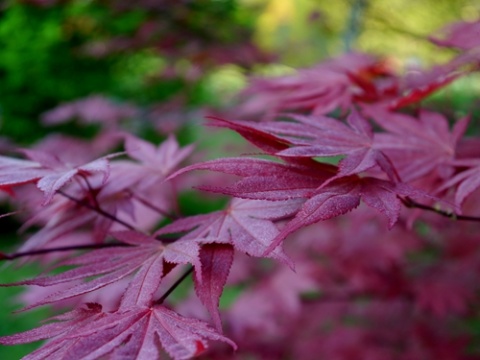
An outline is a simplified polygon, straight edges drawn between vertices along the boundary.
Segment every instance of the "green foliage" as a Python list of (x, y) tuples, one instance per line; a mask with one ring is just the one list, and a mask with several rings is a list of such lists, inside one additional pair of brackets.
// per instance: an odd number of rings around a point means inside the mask
[[(24, 289), (17, 287), (0, 287), (0, 304), (2, 311), (0, 311), (0, 334), (8, 334), (17, 333), (29, 330), (38, 325), (43, 320), (51, 315), (50, 308), (43, 308), (15, 314), (15, 321), (12, 320), (12, 312), (20, 310), (23, 306), (19, 298)], [(22, 267), (14, 269), (12, 265), (9, 265), (10, 269), (3, 269), (2, 274), (2, 283), (10, 283), (32, 277), (39, 273), (37, 268), (31, 265), (22, 265)], [(37, 348), (41, 342), (25, 344), (7, 347), (0, 345), (0, 359), (19, 359)], [(4, 237), (2, 241), (6, 240)]]
[(38, 121), (39, 114), (55, 106), (60, 102), (70, 100), (87, 95), (93, 92), (102, 92), (109, 88), (109, 61), (88, 58), (75, 51), (84, 40), (81, 34), (74, 32), (67, 32), (64, 27), (69, 15), (69, 6), (47, 9), (40, 9), (18, 4), (9, 7), (1, 14), (0, 29), (0, 46), (2, 50), (0, 56), (0, 106), (2, 121), (2, 133), (21, 143), (27, 143), (41, 136), (45, 133)]

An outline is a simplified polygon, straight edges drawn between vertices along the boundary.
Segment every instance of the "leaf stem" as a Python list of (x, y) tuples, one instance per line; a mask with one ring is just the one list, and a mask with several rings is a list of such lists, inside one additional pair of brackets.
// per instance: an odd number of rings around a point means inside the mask
[(14, 215), (21, 212), (22, 211), (24, 210), (16, 210), (18, 211), (13, 211), (8, 213), (0, 214), (0, 219), (4, 217), (8, 217), (9, 216)]
[(63, 196), (77, 203), (78, 204), (90, 209), (96, 212), (109, 219), (122, 225), (131, 230), (141, 232), (131, 225), (111, 214), (105, 211), (98, 206), (98, 203), (96, 206), (92, 205), (84, 200), (78, 199), (60, 190), (56, 191)]
[(74, 245), (62, 247), (51, 248), (34, 250), (30, 251), (8, 254), (0, 253), (0, 260), (12, 260), (23, 257), (29, 256), (46, 254), (54, 252), (61, 252), (74, 250), (97, 249), (113, 247), (129, 247), (133, 245), (122, 243), (106, 243), (104, 244), (92, 244)]
[(172, 292), (193, 272), (193, 266), (190, 266), (190, 268), (173, 284), (156, 302), (155, 300), (155, 304), (161, 305)]
[(129, 190), (130, 195), (140, 202), (144, 205), (159, 213), (161, 215), (171, 220), (175, 220), (179, 217), (175, 214), (170, 214), (166, 211), (158, 207), (142, 197), (130, 191)]
[(99, 208), (100, 208), (100, 206), (97, 199), (96, 192), (93, 188), (85, 175), (81, 174), (79, 175), (82, 177), (86, 184), (89, 192), (90, 198), (92, 201), (94, 205), (94, 207)]
[(416, 208), (428, 211), (434, 212), (442, 216), (455, 220), (471, 221), (480, 222), (480, 217), (461, 215), (456, 213), (443, 210), (427, 205), (419, 203), (407, 197), (408, 198), (401, 198), (402, 203), (408, 208)]

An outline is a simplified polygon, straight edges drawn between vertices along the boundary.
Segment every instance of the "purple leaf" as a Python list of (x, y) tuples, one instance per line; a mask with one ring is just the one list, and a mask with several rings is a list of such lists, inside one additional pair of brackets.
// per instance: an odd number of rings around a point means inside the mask
[(49, 342), (24, 358), (30, 360), (42, 360), (48, 358), (64, 359), (73, 354), (79, 359), (97, 359), (113, 353), (113, 358), (129, 358), (141, 360), (158, 359), (160, 355), (159, 343), (173, 359), (188, 359), (201, 354), (208, 348), (207, 340), (222, 341), (227, 343), (236, 349), (235, 343), (220, 334), (203, 322), (195, 319), (186, 318), (162, 306), (148, 307), (137, 307), (123, 312), (107, 313), (102, 313), (100, 304), (92, 304), (86, 309), (75, 310), (66, 316), (62, 316), (52, 319), (60, 322), (45, 325), (37, 329), (15, 335), (0, 338), (0, 343), (10, 345), (31, 342), (39, 339), (52, 338)]
[(222, 326), (220, 316), (218, 309), (219, 305), (219, 300), (228, 277), (233, 261), (234, 252), (232, 245), (222, 244), (204, 244), (200, 251), (200, 259), (202, 267), (202, 281), (199, 283), (197, 276), (195, 279), (195, 290), (197, 295), (209, 312), (212, 318), (217, 331), (222, 332)]

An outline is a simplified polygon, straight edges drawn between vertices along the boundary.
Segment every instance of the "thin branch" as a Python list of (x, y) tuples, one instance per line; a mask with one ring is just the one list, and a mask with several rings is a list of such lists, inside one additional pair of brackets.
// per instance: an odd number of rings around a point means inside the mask
[(109, 213), (105, 211), (98, 206), (91, 205), (91, 204), (83, 200), (79, 199), (76, 198), (60, 190), (56, 191), (63, 196), (75, 202), (80, 205), (90, 209), (109, 219), (122, 225), (131, 230), (141, 232), (138, 230), (133, 226), (124, 221)]
[(169, 219), (174, 220), (178, 219), (179, 217), (175, 214), (171, 214), (164, 210), (151, 203), (151, 202), (136, 194), (131, 191), (129, 191), (130, 195), (140, 202), (144, 205), (159, 213), (161, 215)]
[(29, 256), (46, 254), (54, 252), (62, 252), (76, 250), (99, 249), (103, 248), (118, 247), (129, 247), (133, 245), (122, 243), (106, 243), (104, 244), (94, 244), (74, 245), (62, 247), (51, 248), (34, 250), (30, 251), (8, 254), (0, 253), (0, 261), (5, 260), (12, 260), (23, 257)]
[(24, 210), (18, 210), (16, 211), (10, 212), (8, 213), (0, 214), (0, 219), (4, 217), (8, 217), (9, 216), (14, 215), (23, 211)]
[(442, 216), (449, 218), (453, 220), (472, 221), (480, 222), (480, 217), (461, 215), (456, 213), (443, 210), (427, 205), (419, 203), (407, 197), (406, 199), (401, 198), (402, 203), (408, 208), (416, 208), (436, 213)]
[(169, 244), (174, 242), (180, 239), (182, 237), (180, 236), (176, 236), (168, 237), (164, 235), (158, 235), (154, 237), (156, 238), (155, 239), (162, 242), (164, 244)]
[(183, 217), (181, 212), (180, 205), (178, 199), (178, 193), (177, 188), (174, 181), (169, 181), (172, 192), (172, 196), (173, 210), (176, 217), (177, 218), (181, 218)]
[(161, 305), (172, 292), (193, 272), (193, 268), (192, 266), (172, 285), (156, 302), (155, 300), (155, 304)]
[(88, 192), (93, 203), (95, 208), (100, 208), (100, 206), (97, 199), (97, 193), (95, 189), (93, 189), (93, 188), (85, 175), (81, 174), (79, 175), (82, 177), (86, 184), (88, 189)]

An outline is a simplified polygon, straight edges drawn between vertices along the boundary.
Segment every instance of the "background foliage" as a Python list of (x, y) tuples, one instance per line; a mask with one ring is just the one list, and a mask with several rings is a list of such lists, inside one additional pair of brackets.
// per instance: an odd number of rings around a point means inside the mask
[[(337, 1), (305, 0), (212, 0), (186, 1), (174, 9), (167, 0), (163, 7), (129, 6), (127, 2), (116, 1), (122, 6), (112, 7), (109, 1), (83, 1), (14, 0), (0, 4), (0, 141), (11, 141), (20, 146), (31, 144), (52, 131), (78, 135), (88, 139), (99, 127), (94, 121), (86, 126), (74, 123), (46, 126), (44, 114), (59, 105), (100, 94), (116, 104), (130, 104), (141, 114), (139, 122), (128, 124), (130, 130), (149, 140), (160, 141), (175, 129), (182, 144), (197, 142), (203, 158), (212, 158), (241, 146), (235, 133), (212, 138), (200, 126), (206, 106), (218, 111), (231, 105), (235, 94), (244, 87), (250, 75), (274, 75), (291, 73), (295, 67), (311, 65), (347, 50), (355, 49), (386, 56), (398, 70), (412, 64), (429, 65), (445, 61), (456, 54), (451, 50), (438, 51), (427, 40), (428, 35), (445, 24), (459, 19), (474, 20), (480, 16), (480, 6), (475, 0), (423, 0), (413, 3), (400, 0), (341, 0)], [(453, 117), (472, 113), (478, 127), (480, 83), (475, 75), (456, 82), (428, 100), (427, 107), (445, 111)], [(184, 213), (188, 215), (220, 209), (225, 201), (186, 193), (180, 200)], [(18, 332), (35, 326), (48, 310), (43, 310), (43, 314), (17, 317), (13, 320), (0, 318), (1, 334)], [(8, 250), (14, 242), (16, 224), (2, 218), (2, 248)], [(32, 350), (23, 344), (17, 348), (0, 348), (0, 358), (16, 358)], [(33, 270), (23, 268), (8, 275), (2, 271), (2, 283), (27, 277)], [(6, 309), (13, 309), (10, 289), (1, 289)], [(227, 292), (223, 302), (229, 303), (228, 296), (236, 297), (241, 290), (235, 288)], [(478, 324), (472, 321), (472, 333), (480, 333)], [(167, 34), (179, 35), (167, 39)]]

